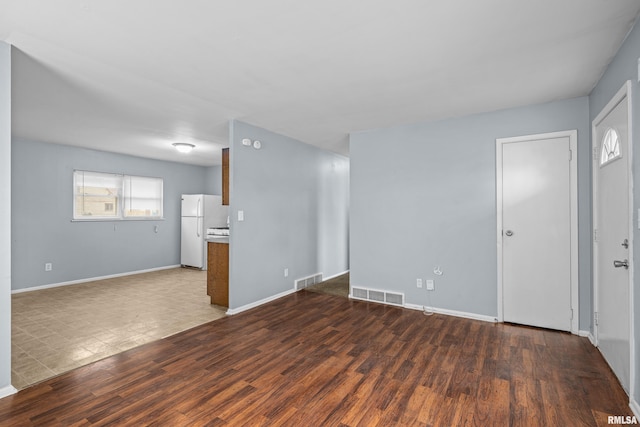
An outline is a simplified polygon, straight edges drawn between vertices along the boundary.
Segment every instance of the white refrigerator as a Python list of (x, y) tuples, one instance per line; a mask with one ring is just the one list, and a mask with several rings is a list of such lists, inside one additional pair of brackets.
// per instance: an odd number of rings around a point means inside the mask
[(194, 267), (206, 270), (207, 266), (207, 246), (206, 237), (208, 228), (222, 228), (228, 226), (228, 206), (222, 206), (222, 196), (198, 194), (182, 194), (181, 215), (181, 265), (185, 266)]

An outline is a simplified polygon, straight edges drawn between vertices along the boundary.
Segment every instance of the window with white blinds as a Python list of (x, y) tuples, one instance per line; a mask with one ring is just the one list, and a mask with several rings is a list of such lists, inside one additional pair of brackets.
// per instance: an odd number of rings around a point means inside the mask
[(124, 175), (123, 179), (124, 183), (124, 217), (147, 218), (157, 218), (162, 217), (163, 195), (163, 180), (158, 178), (154, 178)]
[(134, 219), (161, 219), (163, 215), (163, 180), (159, 178), (145, 177), (76, 170), (73, 177), (74, 195), (73, 220), (111, 220)]

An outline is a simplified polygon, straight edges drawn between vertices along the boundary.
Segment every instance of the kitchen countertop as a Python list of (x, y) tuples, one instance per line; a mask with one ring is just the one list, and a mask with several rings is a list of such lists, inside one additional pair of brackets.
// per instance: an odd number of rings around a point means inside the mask
[(218, 236), (214, 237), (212, 236), (208, 236), (205, 240), (205, 241), (213, 243), (224, 243), (228, 244), (229, 242), (229, 236)]

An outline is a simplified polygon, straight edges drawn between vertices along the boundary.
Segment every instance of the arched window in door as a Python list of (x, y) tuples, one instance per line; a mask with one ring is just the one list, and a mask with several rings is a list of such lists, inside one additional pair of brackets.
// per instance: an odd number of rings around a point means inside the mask
[(609, 163), (618, 158), (622, 157), (620, 150), (619, 136), (615, 129), (612, 128), (608, 128), (604, 136), (602, 141), (600, 161), (600, 165), (601, 167)]

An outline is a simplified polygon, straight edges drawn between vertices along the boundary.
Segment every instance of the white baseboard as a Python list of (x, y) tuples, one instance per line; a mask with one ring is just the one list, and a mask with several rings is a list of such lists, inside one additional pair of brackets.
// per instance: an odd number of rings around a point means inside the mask
[(595, 338), (590, 331), (579, 330), (577, 335), (581, 336), (582, 337), (587, 337), (591, 343), (594, 347), (597, 346), (595, 340)]
[(7, 386), (0, 388), (0, 399), (14, 394), (18, 392), (19, 391), (12, 386), (10, 385), (8, 386)]
[[(494, 323), (498, 321), (495, 317), (473, 313), (464, 312), (452, 310), (438, 308), (432, 307), (426, 307), (426, 310), (429, 312), (470, 319), (477, 320)], [(415, 310), (424, 311), (426, 306), (405, 303), (404, 307), (406, 308)]]
[(133, 275), (176, 268), (180, 267), (182, 265), (176, 265), (166, 266), (149, 269), (135, 271), (116, 274), (83, 279), (77, 280), (37, 286), (14, 290), (11, 291), (12, 294), (22, 293), (27, 292), (46, 289), (58, 287), (78, 284), (102, 280)]
[(630, 407), (633, 413), (636, 417), (640, 419), (640, 406), (636, 400), (630, 397), (629, 407)]
[(226, 312), (227, 315), (234, 315), (242, 312), (259, 306), (291, 294), (296, 292), (296, 289), (291, 289), (280, 293), (263, 299), (234, 309), (229, 308)]

